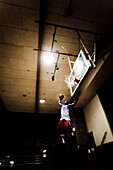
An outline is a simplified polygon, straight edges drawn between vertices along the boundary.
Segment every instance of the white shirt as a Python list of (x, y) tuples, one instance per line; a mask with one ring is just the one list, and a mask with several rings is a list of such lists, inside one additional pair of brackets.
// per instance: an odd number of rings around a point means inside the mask
[(61, 104), (60, 100), (59, 103), (60, 107), (61, 105), (61, 116), (60, 120), (64, 120), (62, 119), (69, 120), (70, 121), (69, 108), (67, 108), (71, 105), (74, 105), (74, 103), (70, 104)]

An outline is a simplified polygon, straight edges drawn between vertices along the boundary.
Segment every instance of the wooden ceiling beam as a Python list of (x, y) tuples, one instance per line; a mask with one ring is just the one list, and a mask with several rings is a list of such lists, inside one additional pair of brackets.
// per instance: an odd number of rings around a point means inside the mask
[[(40, 49), (41, 51), (43, 38), (44, 29), (44, 25), (46, 10), (46, 6), (47, 0), (40, 0), (40, 17), (39, 30), (38, 45), (38, 49)], [(38, 96), (39, 92), (39, 86), (40, 72), (40, 55), (41, 55), (40, 51), (38, 51), (37, 58), (37, 68), (36, 83), (36, 88), (35, 103), (35, 113), (38, 113), (38, 106), (39, 94)]]
[[(101, 35), (99, 36), (103, 35), (100, 33), (87, 30), (85, 30), (73, 27), (66, 26), (62, 25), (56, 24), (45, 22), (43, 23), (46, 25), (53, 26), (57, 28), (57, 27), (65, 29), (74, 30), (72, 31), (77, 31), (89, 34), (96, 35)], [(39, 23), (40, 25), (40, 21), (34, 20), (35, 23)]]

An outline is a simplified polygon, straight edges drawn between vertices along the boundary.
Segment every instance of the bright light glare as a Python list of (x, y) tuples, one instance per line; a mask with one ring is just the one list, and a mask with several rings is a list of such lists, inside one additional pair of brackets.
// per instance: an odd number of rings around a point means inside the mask
[(40, 103), (45, 103), (45, 101), (46, 100), (42, 99), (41, 98)]
[(73, 131), (75, 131), (75, 127), (73, 127)]
[(45, 154), (43, 154), (43, 158), (46, 158), (48, 156)]
[(10, 161), (11, 168), (14, 164), (14, 161)]
[(46, 148), (44, 151), (43, 149), (43, 153), (46, 153), (47, 152)]
[(50, 53), (46, 53), (48, 54), (45, 54), (44, 58), (44, 62), (47, 64), (49, 64), (53, 63), (54, 59), (53, 55)]

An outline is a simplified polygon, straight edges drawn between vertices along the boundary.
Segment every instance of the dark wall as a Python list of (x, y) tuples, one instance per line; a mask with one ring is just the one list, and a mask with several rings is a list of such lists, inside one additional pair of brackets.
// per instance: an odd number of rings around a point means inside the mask
[[(19, 113), (12, 113), (2, 114), (1, 112), (0, 135), (0, 152), (8, 154), (12, 153), (25, 154), (29, 154), (33, 153), (37, 154), (43, 150), (43, 149), (48, 147), (53, 143), (55, 142), (56, 138), (56, 130), (58, 122), (60, 118), (60, 114), (39, 114)], [(87, 147), (87, 131), (83, 113), (81, 109), (72, 109), (71, 112), (72, 126), (76, 127), (76, 131), (77, 145), (79, 145), (83, 149)]]
[(11, 113), (3, 114), (3, 116), (1, 112), (0, 135), (0, 152), (3, 153), (9, 154), (10, 153), (36, 153), (41, 151), (45, 145), (49, 145), (49, 142), (53, 140), (56, 133), (56, 127), (59, 119), (59, 115), (39, 114), (19, 113)]
[(81, 149), (86, 149), (87, 147), (88, 137), (86, 123), (84, 117), (83, 111), (82, 108), (76, 108), (72, 110), (71, 113), (72, 126), (76, 128), (76, 132), (77, 146), (78, 144)]
[(112, 100), (113, 96), (113, 75), (111, 75), (111, 77), (105, 82), (103, 86), (99, 89), (98, 94), (104, 109), (106, 113), (106, 115), (110, 124), (112, 131), (113, 133), (113, 98)]

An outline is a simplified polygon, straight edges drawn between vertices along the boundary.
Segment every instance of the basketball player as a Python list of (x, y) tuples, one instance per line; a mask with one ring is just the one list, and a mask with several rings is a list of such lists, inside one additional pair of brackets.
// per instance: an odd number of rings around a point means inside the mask
[(58, 123), (57, 128), (57, 132), (61, 135), (59, 136), (63, 136), (70, 132), (71, 132), (71, 126), (70, 121), (71, 121), (69, 113), (69, 108), (77, 103), (77, 99), (74, 103), (68, 103), (66, 100), (64, 104), (61, 103), (63, 98), (65, 97), (61, 94), (59, 96), (60, 101), (59, 99), (60, 110), (61, 112), (61, 117)]

